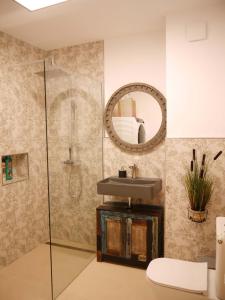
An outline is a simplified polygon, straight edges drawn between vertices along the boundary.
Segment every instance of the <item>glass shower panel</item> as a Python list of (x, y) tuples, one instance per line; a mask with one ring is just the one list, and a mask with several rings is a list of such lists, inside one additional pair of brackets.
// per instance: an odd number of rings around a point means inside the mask
[(102, 178), (102, 106), (101, 83), (77, 72), (68, 66), (47, 60), (46, 65), (47, 109), (48, 139), (49, 171), (51, 217), (52, 270), (53, 274), (53, 294), (55, 298), (66, 288), (95, 257), (96, 232), (95, 211), (96, 207), (101, 203), (102, 197), (97, 195), (96, 190), (96, 182)]
[(0, 292), (0, 299), (16, 300), (37, 299), (51, 300), (51, 290), (50, 253), (49, 238), (49, 219), (46, 148), (45, 109), (44, 61), (36, 62), (0, 68), (0, 134), (1, 138), (0, 143), (1, 166), (0, 179)]

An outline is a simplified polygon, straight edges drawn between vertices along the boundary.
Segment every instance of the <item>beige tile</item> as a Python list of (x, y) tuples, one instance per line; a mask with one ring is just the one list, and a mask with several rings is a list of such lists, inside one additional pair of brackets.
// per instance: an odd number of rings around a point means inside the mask
[(95, 254), (90, 252), (82, 251), (60, 247), (52, 247), (52, 253), (53, 275), (53, 295), (56, 296), (60, 294), (83, 270), (90, 262), (95, 256)]
[[(7, 187), (0, 186), (0, 206), (1, 210), (0, 225), (1, 229), (0, 248), (0, 263), (1, 267), (5, 266), (28, 252), (46, 239), (48, 235), (48, 225), (47, 218), (48, 214), (47, 199), (46, 154), (45, 133), (45, 123), (44, 90), (43, 79), (34, 74), (39, 70), (43, 70), (43, 63), (28, 64), (45, 57), (46, 52), (36, 48), (30, 45), (0, 31), (0, 95), (1, 99), (0, 104), (0, 111), (1, 115), (0, 122), (0, 155), (29, 152), (30, 178), (26, 181), (8, 185)], [(21, 65), (21, 63), (29, 63), (26, 65)]]
[[(0, 300), (51, 300), (51, 284), (50, 261), (50, 246), (43, 244), (33, 250), (4, 268), (0, 269)], [(53, 291), (55, 296), (60, 294), (83, 270), (90, 262), (95, 257), (95, 253), (71, 249), (63, 247), (52, 246), (53, 281)]]
[[(224, 198), (225, 190), (224, 182), (225, 180), (225, 170), (224, 172), (225, 156), (224, 154), (217, 160), (213, 162), (213, 158), (220, 150), (224, 150), (225, 143), (225, 139), (167, 139), (166, 144), (166, 183), (167, 187), (165, 213), (165, 256), (181, 259), (195, 260), (203, 256), (215, 256), (216, 225), (215, 227), (216, 216), (224, 216), (225, 206)], [(212, 161), (209, 171), (215, 182), (214, 191), (208, 207), (208, 214), (206, 222), (200, 224), (192, 222), (188, 219), (187, 208), (189, 205), (187, 194), (184, 185), (184, 180), (185, 168), (190, 165), (192, 157), (192, 149), (196, 149), (198, 161), (201, 161), (202, 153), (207, 153), (207, 159)]]
[[(47, 85), (48, 107), (48, 120), (50, 171), (51, 211), (52, 213), (52, 236), (55, 238), (86, 244), (95, 244), (95, 209), (101, 202), (96, 192), (96, 182), (102, 178), (102, 141), (101, 137), (102, 123), (101, 88), (101, 83), (103, 80), (103, 42), (95, 42), (78, 46), (62, 48), (50, 52), (54, 56), (56, 68), (62, 68), (68, 72), (70, 76), (62, 76), (61, 78), (48, 80)], [(81, 162), (80, 166), (69, 166), (63, 165), (63, 161), (69, 158), (69, 147), (72, 142), (73, 148), (73, 159)], [(71, 133), (71, 120), (74, 120), (73, 133), (72, 141), (70, 135)], [(75, 105), (75, 110), (71, 109), (71, 100)], [(71, 184), (69, 188), (69, 181)]]
[(122, 266), (106, 263), (98, 263), (94, 260), (71, 284), (56, 300), (106, 300), (128, 300), (182, 300), (205, 300), (205, 297), (171, 289), (152, 284), (146, 277), (144, 270)]
[(49, 246), (45, 245), (41, 245), (29, 253), (25, 255), (8, 266), (0, 270), (0, 299), (9, 300), (51, 300), (51, 288), (50, 265), (50, 253)]

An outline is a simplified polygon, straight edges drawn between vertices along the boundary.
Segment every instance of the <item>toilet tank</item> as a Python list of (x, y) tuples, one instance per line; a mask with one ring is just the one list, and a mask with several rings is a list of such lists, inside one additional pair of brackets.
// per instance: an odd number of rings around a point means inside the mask
[(220, 300), (225, 300), (225, 217), (217, 217), (216, 220), (216, 294), (217, 298), (222, 299)]

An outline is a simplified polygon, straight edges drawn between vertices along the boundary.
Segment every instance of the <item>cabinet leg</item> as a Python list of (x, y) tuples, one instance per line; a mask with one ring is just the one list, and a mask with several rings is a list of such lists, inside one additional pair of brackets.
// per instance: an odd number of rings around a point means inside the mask
[(101, 251), (97, 251), (97, 262), (101, 262), (102, 260), (102, 255)]

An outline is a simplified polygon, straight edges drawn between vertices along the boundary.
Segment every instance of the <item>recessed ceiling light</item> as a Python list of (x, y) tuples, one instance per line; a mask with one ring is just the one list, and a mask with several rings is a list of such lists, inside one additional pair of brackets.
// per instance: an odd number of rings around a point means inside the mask
[(64, 2), (69, 1), (67, 0), (15, 0), (16, 2), (20, 4), (26, 8), (31, 11), (33, 11), (46, 7), (50, 6)]

